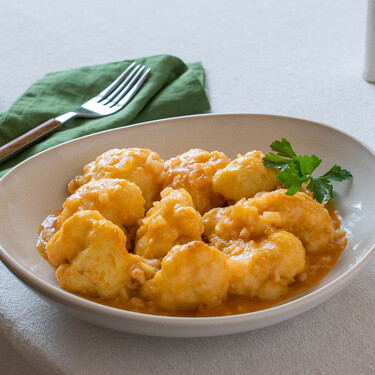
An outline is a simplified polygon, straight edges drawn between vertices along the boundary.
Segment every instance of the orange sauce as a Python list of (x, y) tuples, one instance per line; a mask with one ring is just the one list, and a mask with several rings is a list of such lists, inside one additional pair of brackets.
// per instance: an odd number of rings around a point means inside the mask
[[(109, 299), (95, 298), (80, 296), (84, 298), (104, 305), (126, 310), (148, 314), (157, 315), (185, 317), (204, 317), (221, 316), (239, 314), (263, 310), (286, 301), (315, 286), (328, 274), (339, 258), (347, 243), (345, 232), (340, 229), (341, 225), (340, 217), (333, 204), (329, 203), (326, 207), (334, 223), (336, 231), (340, 234), (337, 241), (324, 251), (306, 254), (306, 266), (305, 270), (302, 274), (298, 275), (294, 283), (289, 286), (289, 291), (277, 300), (267, 301), (241, 296), (228, 295), (228, 298), (220, 305), (213, 308), (202, 308), (198, 310), (190, 311), (178, 311), (173, 312), (165, 310), (157, 306), (152, 301), (145, 301), (140, 298), (136, 291), (132, 292), (131, 298), (126, 300), (120, 297)], [(58, 229), (56, 223), (56, 218), (61, 211), (58, 211), (48, 216), (41, 226), (37, 247), (41, 255), (48, 261), (46, 254), (46, 245), (48, 241)]]

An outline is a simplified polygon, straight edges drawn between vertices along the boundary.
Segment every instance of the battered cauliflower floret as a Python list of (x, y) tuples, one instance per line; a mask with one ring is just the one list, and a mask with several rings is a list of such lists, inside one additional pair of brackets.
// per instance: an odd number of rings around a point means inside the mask
[(225, 201), (224, 197), (213, 190), (212, 178), (217, 171), (225, 167), (231, 161), (223, 153), (215, 151), (210, 153), (206, 151), (198, 149), (192, 149), (189, 151), (165, 162), (165, 176), (164, 187), (183, 188), (187, 190), (192, 197), (195, 206), (198, 211), (203, 214), (213, 208), (223, 205)]
[(144, 200), (140, 188), (136, 185), (124, 179), (102, 179), (91, 181), (77, 189), (74, 194), (67, 198), (63, 206), (63, 210), (57, 219), (57, 223), (60, 227), (64, 221), (78, 211), (83, 210), (98, 210), (106, 219), (111, 221), (122, 228), (130, 227), (136, 224), (137, 220), (141, 219), (144, 215)]
[(231, 162), (224, 168), (217, 171), (213, 178), (213, 185), (214, 191), (224, 196), (227, 200), (231, 200), (236, 202), (242, 198), (248, 198), (253, 197), (256, 193), (264, 191), (271, 191), (275, 189), (279, 183), (279, 182), (276, 176), (278, 171), (274, 168), (265, 167), (262, 161), (265, 155), (259, 151), (251, 151), (242, 156), (240, 154), (236, 159)]
[(259, 193), (251, 200), (252, 204), (258, 209), (264, 223), (269, 226), (280, 228), (292, 233), (301, 240), (306, 250), (312, 252), (324, 250), (335, 241), (337, 235), (335, 229), (333, 221), (324, 205), (317, 202), (310, 196), (303, 192), (299, 192), (292, 196), (288, 196), (285, 189), (281, 189), (267, 193)]
[(131, 148), (127, 149), (113, 149), (106, 152), (96, 158), (96, 160), (87, 165), (83, 168), (84, 174), (76, 177), (70, 182), (68, 188), (70, 193), (73, 193), (81, 186), (92, 180), (98, 180), (104, 178), (117, 178), (129, 180), (139, 186), (142, 191), (145, 202), (145, 206), (146, 210), (152, 207), (153, 202), (158, 199), (164, 179), (164, 166), (163, 161), (157, 153), (147, 149)]
[(162, 261), (161, 268), (152, 279), (146, 282), (140, 290), (141, 297), (155, 301), (154, 303), (165, 309), (172, 311), (181, 310), (188, 310), (206, 306), (214, 306), (220, 303), (226, 299), (229, 284), (228, 280), (229, 276), (227, 262), (227, 257), (220, 251), (200, 241), (196, 241), (183, 245), (178, 245), (173, 248)]
[(237, 241), (237, 247), (243, 250), (238, 255), (230, 256), (227, 261), (230, 272), (230, 282), (229, 293), (237, 295), (244, 295), (250, 297), (256, 297), (269, 300), (277, 299), (288, 291), (288, 285), (294, 282), (294, 277), (305, 270), (305, 250), (300, 240), (291, 233), (283, 231), (277, 231), (258, 243), (251, 241), (249, 242)]
[(234, 206), (210, 211), (202, 218), (205, 228), (205, 234), (214, 246), (227, 253), (231, 253), (236, 250), (233, 242), (240, 239), (248, 241), (260, 235), (265, 231), (269, 232), (275, 229), (282, 229), (292, 233), (300, 239), (307, 251), (312, 252), (324, 250), (335, 240), (336, 234), (333, 222), (328, 212), (323, 205), (313, 200), (310, 196), (303, 192), (299, 192), (292, 196), (287, 196), (285, 188), (270, 192), (259, 193), (253, 198), (240, 200)]
[(126, 251), (126, 236), (120, 228), (107, 220), (98, 211), (79, 211), (65, 221), (61, 228), (47, 244), (47, 255), (49, 260), (56, 268), (56, 277), (62, 288), (69, 291), (91, 296), (108, 298), (118, 295), (127, 283), (131, 283), (129, 269), (132, 262), (131, 254)]
[(236, 241), (239, 240), (250, 241), (251, 238), (262, 236), (266, 228), (265, 224), (263, 223), (256, 207), (252, 206), (249, 202), (244, 199), (235, 204), (226, 208), (216, 208), (206, 213), (202, 218), (204, 226), (204, 234), (214, 246), (225, 253), (230, 254), (234, 251), (236, 251)]
[(174, 190), (171, 188), (167, 188), (162, 191), (161, 195), (162, 199), (154, 204), (153, 208), (149, 210), (145, 218), (140, 221), (140, 226), (137, 232), (136, 240), (135, 253), (146, 258), (163, 258), (173, 246), (187, 243), (196, 240), (200, 240), (204, 229), (200, 214), (194, 209), (194, 205), (191, 196), (184, 189)]

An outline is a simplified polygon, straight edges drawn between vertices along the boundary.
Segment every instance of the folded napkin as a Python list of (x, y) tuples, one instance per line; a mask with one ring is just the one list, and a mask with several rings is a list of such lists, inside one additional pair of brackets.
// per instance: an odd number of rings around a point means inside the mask
[(48, 74), (30, 87), (11, 107), (8, 111), (0, 114), (0, 146), (6, 143), (49, 119), (74, 110), (86, 101), (100, 92), (116, 78), (134, 61), (151, 68), (151, 73), (141, 89), (126, 107), (113, 115), (97, 119), (73, 119), (66, 123), (57, 131), (20, 153), (0, 164), (0, 176), (25, 159), (39, 152), (69, 140), (100, 131), (125, 126), (131, 124), (163, 118), (200, 113), (211, 109), (207, 95), (203, 66), (200, 62), (186, 64), (176, 57), (167, 55), (155, 56), (117, 62), (52, 73)]

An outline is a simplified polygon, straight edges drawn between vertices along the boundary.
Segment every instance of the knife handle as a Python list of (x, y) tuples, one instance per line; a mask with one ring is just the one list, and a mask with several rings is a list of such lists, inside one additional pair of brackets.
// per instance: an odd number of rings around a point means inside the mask
[(53, 118), (38, 126), (0, 147), (0, 163), (4, 161), (22, 150), (38, 141), (40, 139), (55, 131), (59, 128), (62, 123), (54, 118)]

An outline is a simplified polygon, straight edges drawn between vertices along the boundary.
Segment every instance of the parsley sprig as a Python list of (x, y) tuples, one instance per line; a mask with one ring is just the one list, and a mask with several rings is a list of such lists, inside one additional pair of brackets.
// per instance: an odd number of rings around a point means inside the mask
[(320, 203), (329, 201), (333, 195), (333, 187), (331, 181), (343, 181), (351, 178), (352, 174), (348, 171), (335, 164), (330, 170), (321, 176), (313, 176), (314, 170), (321, 164), (322, 160), (315, 155), (297, 155), (294, 151), (288, 140), (282, 137), (281, 142), (277, 140), (271, 143), (270, 147), (275, 153), (268, 153), (263, 160), (265, 166), (281, 169), (277, 177), (287, 190), (286, 195), (292, 195), (296, 194), (304, 183), (308, 185), (305, 187), (313, 193), (313, 198)]

